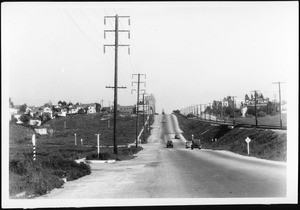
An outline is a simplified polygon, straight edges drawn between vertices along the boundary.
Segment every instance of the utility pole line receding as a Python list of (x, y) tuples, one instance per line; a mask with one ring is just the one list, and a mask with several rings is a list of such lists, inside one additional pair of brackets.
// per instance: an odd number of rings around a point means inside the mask
[(106, 38), (106, 32), (111, 32), (115, 34), (115, 43), (113, 46), (112, 44), (108, 45), (109, 44), (104, 45), (104, 54), (105, 52), (105, 48), (106, 46), (110, 46), (114, 47), (115, 51), (115, 68), (114, 83), (114, 87), (106, 86), (106, 88), (114, 88), (114, 132), (113, 136), (114, 150), (114, 154), (116, 154), (116, 156), (118, 152), (117, 149), (117, 132), (116, 128), (117, 108), (117, 104), (118, 106), (117, 100), (118, 88), (127, 88), (125, 87), (118, 87), (118, 47), (121, 46), (127, 46), (128, 48), (128, 53), (130, 52), (129, 49), (129, 45), (120, 45), (118, 42), (118, 33), (121, 32), (127, 32), (128, 34), (128, 38), (130, 38), (130, 31), (128, 30), (119, 30), (118, 27), (119, 18), (128, 18), (128, 23), (130, 26), (130, 16), (120, 16), (117, 15), (113, 16), (104, 16), (104, 25), (106, 25), (106, 18), (114, 18), (115, 20), (115, 29), (113, 30), (104, 30), (104, 38)]
[(237, 97), (235, 96), (231, 96), (231, 98), (233, 98), (233, 125), (235, 125), (235, 100), (234, 99)]
[(280, 120), (280, 128), (282, 128), (282, 116), (281, 101), (281, 89), (280, 84), (282, 83), (286, 83), (284, 82), (275, 82), (272, 84), (278, 84), (279, 90), (279, 106)]
[(257, 91), (260, 91), (258, 90), (254, 90), (250, 92), (254, 92), (255, 104), (255, 122), (256, 128), (258, 126), (257, 115)]
[(134, 76), (138, 76), (138, 81), (131, 82), (133, 86), (133, 83), (137, 83), (138, 87), (137, 85), (137, 90), (133, 89), (132, 91), (137, 91), (137, 96), (136, 111), (137, 118), (136, 119), (136, 147), (138, 147), (138, 141), (139, 119), (139, 100), (140, 92), (139, 94), (140, 88), (140, 83), (144, 83), (144, 86), (146, 82), (142, 82), (140, 81), (140, 77), (141, 75), (145, 76), (146, 79), (146, 74), (133, 74), (132, 77)]

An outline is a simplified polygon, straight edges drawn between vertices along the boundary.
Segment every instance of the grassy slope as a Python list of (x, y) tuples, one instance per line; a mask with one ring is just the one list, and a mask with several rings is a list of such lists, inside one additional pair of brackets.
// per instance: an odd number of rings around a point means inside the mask
[[(286, 161), (286, 148), (287, 138), (286, 133), (279, 133), (274, 131), (262, 129), (254, 129), (256, 128), (246, 129), (236, 128), (232, 130), (228, 129), (227, 126), (211, 126), (210, 124), (188, 119), (181, 115), (177, 115), (178, 120), (180, 128), (184, 131), (183, 135), (188, 139), (192, 139), (191, 138), (192, 133), (196, 139), (198, 138), (202, 140), (203, 148), (217, 149), (222, 150), (226, 150), (234, 152), (243, 155), (247, 155), (247, 145), (245, 140), (248, 136), (252, 140), (250, 143), (250, 156), (252, 156), (271, 160)], [(217, 138), (217, 142), (211, 140)]]
[[(280, 115), (278, 115), (272, 116), (268, 115), (264, 117), (258, 117), (258, 125), (265, 125), (276, 126), (280, 126)], [(255, 117), (253, 116), (249, 116), (251, 117), (246, 117), (244, 118), (240, 117), (236, 118), (236, 121), (240, 123), (246, 124), (250, 124), (255, 125)], [(283, 126), (287, 126), (287, 114), (283, 113), (282, 116), (282, 124)]]
[[(55, 119), (46, 123), (45, 126), (54, 130), (53, 135), (36, 135), (36, 150), (37, 158), (34, 163), (32, 159), (32, 144), (31, 137), (34, 132), (32, 129), (19, 125), (10, 125), (10, 135), (9, 139), (10, 145), (9, 153), (10, 167), (10, 195), (14, 195), (21, 192), (26, 191), (27, 195), (41, 195), (54, 188), (61, 187), (63, 183), (61, 178), (65, 177), (69, 180), (73, 180), (83, 176), (89, 174), (90, 170), (88, 166), (80, 164), (76, 164), (73, 160), (79, 158), (90, 157), (94, 157), (97, 152), (97, 142), (96, 133), (101, 133), (100, 144), (106, 146), (113, 145), (113, 119), (110, 123), (111, 125), (109, 129), (107, 125), (107, 120), (101, 121), (102, 115), (95, 114), (93, 115), (76, 115), (68, 117), (64, 117)], [(135, 118), (120, 118), (117, 120), (118, 145), (130, 143), (134, 142), (135, 138)], [(141, 148), (118, 148), (119, 159), (128, 159), (132, 158), (134, 154), (138, 152)], [(113, 152), (113, 148), (101, 148), (102, 158), (107, 159), (115, 158)], [(77, 146), (74, 145), (74, 133), (77, 132)], [(66, 122), (67, 128), (64, 130), (64, 122)], [(80, 143), (80, 139), (83, 139), (83, 147)], [(142, 119), (140, 119), (140, 124), (142, 124)]]

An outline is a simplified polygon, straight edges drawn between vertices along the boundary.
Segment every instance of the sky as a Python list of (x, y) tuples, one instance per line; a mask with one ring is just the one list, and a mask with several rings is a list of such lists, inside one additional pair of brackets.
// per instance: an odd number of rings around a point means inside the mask
[(289, 97), (298, 97), (298, 58), (299, 54), (298, 31), (298, 2), (154, 2), (116, 3), (112, 2), (88, 3), (45, 3), (24, 3), (20, 2), (10, 3), (1, 3), (2, 65), (2, 86), (14, 104), (41, 105), (50, 101), (55, 104), (59, 101), (88, 103), (99, 102), (106, 106), (113, 104), (113, 89), (105, 87), (114, 85), (114, 47), (107, 47), (104, 54), (103, 44), (114, 44), (114, 33), (107, 33), (104, 40), (103, 30), (114, 30), (114, 19), (109, 19), (104, 26), (104, 17), (117, 15), (130, 16), (130, 26), (125, 18), (119, 19), (119, 29), (130, 30), (130, 40), (126, 33), (120, 32), (119, 44), (130, 44), (130, 55), (126, 47), (119, 47), (118, 72), (118, 86), (126, 86), (127, 88), (118, 90), (118, 103), (122, 105), (132, 105), (136, 103), (136, 88), (137, 74), (147, 74), (141, 77), (142, 84), (140, 89), (145, 89), (146, 93), (153, 94), (156, 100), (156, 113), (164, 109), (167, 113), (192, 105), (210, 103), (214, 100), (220, 100), (227, 96), (236, 96), (237, 103), (244, 99), (245, 94), (250, 95), (252, 90), (258, 90), (271, 99), (278, 99), (278, 85), (273, 82), (286, 82), (281, 84), (282, 98), (289, 101)]

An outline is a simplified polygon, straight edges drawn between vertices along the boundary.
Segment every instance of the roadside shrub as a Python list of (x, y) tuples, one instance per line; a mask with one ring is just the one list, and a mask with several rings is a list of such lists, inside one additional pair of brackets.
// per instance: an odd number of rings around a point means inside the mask
[(104, 152), (99, 154), (99, 158), (98, 159), (98, 154), (94, 153), (87, 156), (86, 159), (87, 160), (104, 160), (113, 159), (114, 157), (112, 153)]
[(27, 169), (26, 171), (24, 164), (21, 161), (17, 160), (13, 160), (9, 162), (9, 171), (16, 174), (21, 175), (23, 175), (27, 173)]
[(91, 174), (91, 170), (89, 165), (87, 165), (84, 163), (79, 163), (76, 168), (72, 168), (72, 169), (68, 171), (67, 177), (67, 181), (70, 181), (75, 180), (84, 176), (87, 175)]
[(30, 195), (39, 196), (45, 194), (49, 191), (55, 188), (60, 188), (64, 182), (61, 178), (63, 177), (67, 177), (67, 180), (74, 180), (86, 175), (89, 175), (91, 172), (90, 166), (83, 163), (77, 163), (72, 160), (64, 159), (58, 156), (54, 156), (43, 158), (41, 155), (35, 162), (30, 158), (25, 158), (22, 160), (11, 160), (9, 163), (9, 168), (10, 172), (9, 177), (9, 192), (11, 196), (12, 196), (25, 191), (26, 192), (26, 196)]
[(258, 117), (265, 117), (266, 115), (267, 114), (263, 111), (259, 111), (257, 114)]

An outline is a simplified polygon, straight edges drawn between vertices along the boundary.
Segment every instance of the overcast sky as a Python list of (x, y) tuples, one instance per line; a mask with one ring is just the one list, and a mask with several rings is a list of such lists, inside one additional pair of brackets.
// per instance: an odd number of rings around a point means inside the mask
[(104, 40), (103, 29), (113, 29), (114, 23), (113, 18), (104, 25), (104, 15), (123, 15), (130, 16), (132, 25), (128, 26), (127, 19), (121, 19), (119, 23), (120, 29), (131, 29), (130, 40), (125, 33), (120, 34), (119, 44), (130, 44), (131, 55), (128, 55), (126, 47), (119, 47), (119, 78), (118, 85), (128, 87), (118, 91), (118, 102), (122, 105), (133, 105), (136, 101), (136, 92), (131, 93), (132, 89), (136, 89), (136, 85), (131, 86), (131, 82), (137, 81), (137, 77), (132, 78), (132, 74), (147, 74), (140, 80), (146, 82), (146, 92), (154, 94), (158, 113), (163, 109), (167, 112), (194, 104), (202, 104), (221, 99), (229, 95), (237, 96), (237, 100), (241, 100), (253, 90), (260, 90), (265, 97), (278, 98), (278, 86), (271, 83), (280, 81), (287, 83), (282, 84), (283, 98), (287, 100), (286, 91), (297, 92), (298, 76), (298, 2), (227, 2), (153, 3), (109, 3), (2, 3), (2, 68), (4, 72), (4, 83), (8, 88), (8, 94), (15, 104), (42, 105), (50, 100), (54, 105), (59, 101), (88, 103), (104, 101), (104, 105), (113, 104), (113, 90), (104, 87), (114, 85), (114, 49), (107, 47), (104, 55), (103, 44), (114, 44), (114, 34), (109, 32)]

